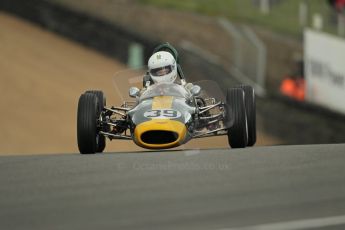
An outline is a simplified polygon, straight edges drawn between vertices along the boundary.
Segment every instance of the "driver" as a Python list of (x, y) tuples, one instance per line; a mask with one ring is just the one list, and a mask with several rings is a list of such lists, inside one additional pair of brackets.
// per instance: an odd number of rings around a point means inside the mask
[(171, 53), (164, 51), (160, 51), (155, 53), (150, 57), (150, 58), (148, 62), (148, 71), (150, 76), (154, 83), (159, 83), (163, 82), (168, 83), (172, 83), (176, 80), (177, 76), (177, 64), (175, 59)]
[[(155, 53), (149, 58), (148, 65), (148, 76), (146, 76), (146, 80), (144, 77), (144, 88), (146, 88), (153, 83), (153, 84), (160, 83), (173, 83), (176, 81), (178, 73), (177, 69), (177, 65), (176, 61), (174, 57), (170, 52), (164, 51), (160, 51)], [(193, 84), (189, 83), (187, 84), (182, 84), (186, 89), (187, 91), (191, 91), (190, 90), (193, 85)]]

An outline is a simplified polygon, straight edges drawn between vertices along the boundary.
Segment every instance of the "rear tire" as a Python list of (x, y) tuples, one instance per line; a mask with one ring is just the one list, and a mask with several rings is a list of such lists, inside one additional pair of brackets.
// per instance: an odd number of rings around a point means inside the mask
[(256, 142), (257, 137), (256, 130), (256, 106), (255, 93), (254, 89), (250, 86), (246, 85), (240, 85), (239, 88), (243, 89), (245, 94), (245, 102), (246, 112), (248, 127), (248, 142), (247, 146), (254, 146)]
[[(89, 90), (84, 93), (90, 93), (96, 95), (98, 99), (98, 102), (102, 102), (103, 103), (99, 103), (99, 110), (102, 111), (105, 106), (106, 108), (106, 98), (103, 92), (98, 90)], [(104, 135), (99, 135), (99, 144), (98, 142), (97, 152), (103, 152), (106, 146), (106, 139)], [(106, 127), (103, 131), (107, 132), (109, 131), (109, 127)]]
[(233, 148), (246, 148), (248, 141), (248, 133), (246, 113), (245, 104), (245, 94), (243, 90), (239, 88), (232, 88), (227, 91), (226, 103), (227, 107), (227, 116), (226, 120), (228, 125), (231, 124), (227, 132), (229, 145)]
[(97, 121), (100, 115), (98, 98), (95, 94), (89, 93), (85, 93), (80, 96), (78, 104), (77, 123), (77, 131), (78, 147), (81, 154), (93, 154), (98, 152), (99, 146), (99, 139), (100, 135), (98, 135), (97, 125)]

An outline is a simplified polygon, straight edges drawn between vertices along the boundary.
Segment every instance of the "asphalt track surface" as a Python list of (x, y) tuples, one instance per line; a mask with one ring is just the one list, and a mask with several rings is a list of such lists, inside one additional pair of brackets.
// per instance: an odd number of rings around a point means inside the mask
[(243, 226), (258, 226), (251, 229), (345, 229), (345, 144), (333, 145), (257, 147), (239, 150), (231, 149), (120, 153), (110, 153), (91, 155), (70, 154), (26, 156), (0, 157), (0, 229), (216, 229), (249, 229)]

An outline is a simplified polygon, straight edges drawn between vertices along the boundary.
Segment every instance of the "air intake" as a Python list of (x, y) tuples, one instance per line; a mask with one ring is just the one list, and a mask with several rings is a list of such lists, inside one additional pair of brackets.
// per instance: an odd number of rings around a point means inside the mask
[(148, 131), (142, 134), (141, 137), (142, 142), (143, 142), (147, 144), (158, 144), (156, 145), (163, 144), (167, 144), (172, 143), (178, 140), (178, 134), (174, 132), (170, 131), (154, 130), (152, 131)]

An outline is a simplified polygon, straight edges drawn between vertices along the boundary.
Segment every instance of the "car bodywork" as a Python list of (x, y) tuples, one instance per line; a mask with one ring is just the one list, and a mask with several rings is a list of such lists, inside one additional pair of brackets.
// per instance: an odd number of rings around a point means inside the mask
[[(103, 152), (106, 146), (106, 139), (113, 140), (119, 139), (126, 140), (132, 140), (136, 145), (148, 149), (167, 149), (177, 147), (186, 143), (193, 138), (201, 138), (213, 136), (227, 135), (230, 148), (244, 148), (248, 146), (253, 146), (256, 142), (256, 116), (255, 93), (253, 88), (245, 84), (222, 90), (217, 83), (211, 80), (203, 80), (188, 84), (181, 73), (175, 83), (153, 83), (147, 73), (147, 67), (141, 67), (137, 69), (131, 69), (118, 72), (113, 78), (115, 91), (118, 100), (122, 101), (119, 106), (107, 107), (104, 92), (97, 90), (88, 90), (80, 96), (78, 104), (77, 127), (78, 148), (82, 154), (92, 154), (98, 152)], [(222, 93), (226, 91), (226, 96)]]
[[(136, 96), (136, 102), (125, 102), (122, 106), (118, 107), (104, 108), (100, 118), (100, 127), (108, 127), (99, 132), (110, 139), (127, 139), (132, 140), (139, 146), (149, 149), (164, 149), (176, 147), (185, 143), (194, 138), (198, 138), (216, 135), (227, 135), (226, 130), (229, 124), (226, 124), (225, 119), (226, 112), (224, 103), (216, 98), (212, 97), (205, 97), (205, 90), (194, 95), (182, 85), (171, 83), (158, 83), (150, 86), (145, 90)], [(199, 82), (209, 87), (213, 84), (213, 91), (220, 91), (219, 87), (214, 87), (215, 83), (210, 81)]]

